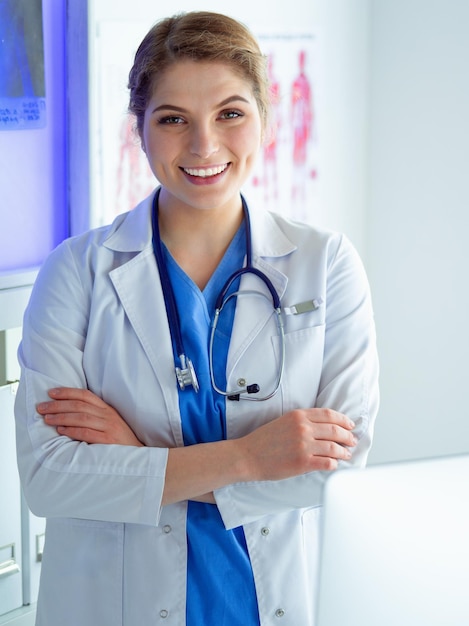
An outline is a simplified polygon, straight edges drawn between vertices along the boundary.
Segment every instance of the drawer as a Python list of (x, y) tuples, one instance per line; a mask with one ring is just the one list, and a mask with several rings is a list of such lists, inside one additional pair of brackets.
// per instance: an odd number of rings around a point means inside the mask
[(37, 602), (43, 549), (45, 536), (45, 519), (37, 517), (30, 512), (23, 496), (21, 505), (22, 515), (22, 554), (23, 558), (22, 562), (23, 570), (23, 602), (26, 606)]
[(22, 606), (22, 575), (21, 570), (22, 556), (21, 533), (21, 492), (16, 460), (15, 429), (13, 406), (15, 397), (16, 384), (0, 386), (0, 500), (1, 504), (0, 523), (0, 615)]

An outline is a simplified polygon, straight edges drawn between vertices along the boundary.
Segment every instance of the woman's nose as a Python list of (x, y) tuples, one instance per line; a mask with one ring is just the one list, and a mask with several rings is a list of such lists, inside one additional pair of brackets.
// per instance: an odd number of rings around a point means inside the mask
[(190, 149), (191, 153), (201, 158), (206, 159), (217, 152), (219, 148), (219, 144), (216, 132), (212, 127), (199, 125), (192, 130)]

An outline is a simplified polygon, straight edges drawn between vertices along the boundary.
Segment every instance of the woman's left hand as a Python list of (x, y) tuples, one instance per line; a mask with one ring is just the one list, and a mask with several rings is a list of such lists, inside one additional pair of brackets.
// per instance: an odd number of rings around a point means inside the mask
[(49, 391), (50, 401), (41, 403), (37, 407), (37, 411), (41, 414), (48, 425), (54, 426), (59, 434), (67, 436), (74, 440), (88, 443), (113, 444), (136, 446), (143, 446), (127, 423), (115, 409), (90, 391), (85, 389), (60, 387)]

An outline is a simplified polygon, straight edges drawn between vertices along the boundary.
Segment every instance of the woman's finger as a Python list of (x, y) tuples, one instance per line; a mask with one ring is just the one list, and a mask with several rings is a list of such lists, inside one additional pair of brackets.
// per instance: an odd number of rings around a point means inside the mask
[(356, 425), (348, 416), (328, 408), (313, 408), (309, 409), (303, 409), (305, 412), (309, 420), (314, 423), (321, 423), (334, 424), (348, 430), (353, 430)]
[(318, 440), (314, 446), (314, 456), (319, 457), (323, 457), (338, 460), (348, 460), (352, 457), (352, 453), (349, 448), (343, 445), (330, 441), (322, 441)]
[(99, 397), (88, 389), (64, 387), (59, 387), (48, 390), (48, 395), (55, 400), (76, 400), (99, 407), (107, 406), (105, 402)]
[(354, 447), (357, 443), (357, 439), (351, 431), (346, 429), (343, 427), (336, 424), (328, 424), (322, 423), (320, 424), (314, 424), (313, 429), (313, 435), (316, 440), (320, 440), (332, 442), (345, 446), (349, 446)]
[(86, 428), (73, 426), (58, 426), (57, 429), (58, 434), (66, 436), (76, 441), (81, 441), (90, 444), (106, 444), (115, 443), (106, 431), (101, 431), (90, 428)]
[(52, 400), (41, 403), (37, 405), (37, 410), (41, 415), (49, 414), (66, 413), (87, 414), (91, 415), (102, 416), (105, 414), (107, 406), (104, 402), (102, 406), (77, 399), (65, 399), (61, 400)]
[(101, 418), (94, 415), (83, 413), (61, 413), (48, 413), (44, 415), (44, 419), (47, 424), (52, 426), (77, 427), (91, 429), (102, 432), (106, 430), (106, 422)]

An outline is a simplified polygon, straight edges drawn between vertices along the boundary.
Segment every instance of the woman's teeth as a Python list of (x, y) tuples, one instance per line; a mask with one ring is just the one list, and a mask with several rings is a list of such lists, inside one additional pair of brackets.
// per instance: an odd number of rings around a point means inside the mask
[(196, 176), (204, 178), (216, 175), (221, 173), (228, 167), (228, 163), (220, 166), (205, 169), (201, 169), (183, 168), (185, 172), (192, 176)]

